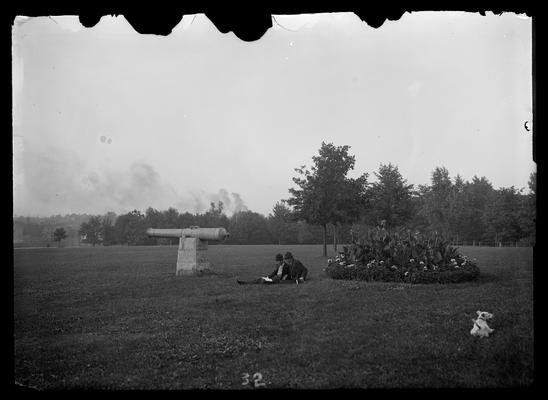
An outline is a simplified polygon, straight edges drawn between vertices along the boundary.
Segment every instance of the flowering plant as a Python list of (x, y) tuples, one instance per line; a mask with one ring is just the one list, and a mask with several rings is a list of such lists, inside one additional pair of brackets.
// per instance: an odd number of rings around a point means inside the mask
[(343, 250), (334, 260), (329, 260), (326, 270), (327, 275), (335, 279), (346, 279), (392, 281), (400, 281), (412, 283), (443, 283), (468, 281), (476, 279), (479, 275), (479, 269), (475, 262), (460, 254), (457, 248), (452, 246), (443, 236), (436, 233), (424, 235), (418, 232), (402, 231), (391, 232), (380, 227), (368, 231), (357, 241), (348, 246), (343, 246)]

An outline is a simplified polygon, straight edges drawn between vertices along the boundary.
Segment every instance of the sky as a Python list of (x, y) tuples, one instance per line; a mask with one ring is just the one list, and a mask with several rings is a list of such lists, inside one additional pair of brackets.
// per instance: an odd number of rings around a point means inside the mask
[(372, 182), (381, 164), (393, 163), (410, 185), (428, 184), (435, 167), (444, 165), (450, 173), (471, 180), (475, 175), (487, 177), (495, 188), (513, 186), (527, 189), (529, 174), (537, 169), (532, 159), (532, 135), (524, 127), (532, 128), (532, 49), (531, 18), (511, 13), (482, 15), (462, 12), (413, 12), (373, 29), (352, 13), (334, 13), (273, 16), (273, 25), (258, 41), (244, 42), (232, 33), (222, 34), (204, 14), (185, 15), (169, 35), (138, 34), (123, 16), (104, 16), (94, 28), (83, 28), (76, 16), (16, 17), (12, 29), (13, 144), (13, 209), (16, 216), (46, 216), (56, 214), (143, 211), (150, 206), (161, 211), (173, 206), (181, 212), (204, 212), (211, 202), (223, 201), (227, 215), (246, 209), (268, 215), (278, 200), (287, 199), (297, 166), (310, 166), (322, 142), (348, 146), (357, 160), (351, 178), (368, 172)]

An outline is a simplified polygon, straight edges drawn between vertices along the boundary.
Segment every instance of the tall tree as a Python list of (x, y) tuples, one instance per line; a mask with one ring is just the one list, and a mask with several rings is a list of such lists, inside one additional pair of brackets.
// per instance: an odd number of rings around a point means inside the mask
[(359, 220), (362, 215), (367, 208), (370, 202), (368, 198), (368, 174), (365, 173), (355, 179), (349, 178), (346, 179), (342, 191), (339, 195), (338, 201), (339, 205), (335, 210), (334, 216), (332, 221), (333, 227), (334, 247), (334, 251), (337, 252), (337, 246), (339, 239), (343, 236), (342, 231), (345, 225), (349, 227), (355, 222)]
[(486, 238), (495, 242), (517, 241), (522, 235), (519, 218), (519, 212), (521, 205), (521, 200), (519, 192), (513, 187), (507, 188), (502, 188), (492, 193), (490, 204), (483, 216), (484, 221), (487, 227), (486, 234)]
[(411, 193), (411, 206), (414, 211), (413, 215), (409, 221), (408, 225), (411, 229), (425, 232), (429, 230), (430, 223), (427, 215), (425, 211), (426, 209), (426, 204), (425, 200), (426, 196), (430, 189), (429, 185), (418, 185)]
[(268, 221), (271, 228), (272, 235), (274, 236), (278, 244), (282, 244), (282, 240), (288, 242), (288, 237), (291, 231), (292, 223), (292, 216), (290, 208), (286, 206), (284, 201), (280, 201), (276, 203), (268, 217)]
[(53, 240), (58, 243), (59, 248), (62, 240), (67, 238), (67, 234), (64, 228), (60, 227), (61, 228), (57, 228), (53, 233)]
[(361, 203), (366, 202), (363, 195), (367, 181), (367, 174), (363, 175), (357, 179), (352, 179), (347, 177), (348, 172), (354, 168), (355, 157), (348, 154), (349, 145), (335, 146), (331, 143), (327, 144), (323, 142), (318, 155), (313, 157), (313, 164), (309, 170), (304, 166), (294, 169), (300, 176), (292, 178), (298, 188), (290, 188), (289, 191), (292, 197), (286, 200), (296, 217), (312, 224), (320, 225), (323, 229), (323, 255), (327, 257), (327, 227), (328, 223), (337, 224), (351, 218)]
[(425, 208), (423, 211), (428, 219), (431, 229), (449, 236), (450, 201), (453, 190), (453, 185), (448, 170), (444, 167), (436, 167), (432, 173), (431, 180), (431, 185), (428, 191), (424, 192), (424, 204)]
[(467, 182), (464, 189), (465, 205), (466, 212), (464, 217), (466, 222), (464, 228), (466, 232), (462, 235), (469, 241), (480, 241), (485, 237), (487, 230), (485, 218), (483, 217), (493, 197), (494, 189), (492, 185), (487, 178), (474, 176), (471, 182)]
[(369, 210), (370, 222), (375, 225), (383, 221), (387, 227), (396, 227), (405, 225), (413, 216), (413, 206), (412, 195), (413, 185), (408, 185), (406, 180), (402, 176), (397, 167), (390, 163), (386, 165), (381, 164), (378, 171), (375, 174), (377, 178), (377, 182), (372, 183), (368, 193), (370, 204)]
[(454, 182), (449, 200), (448, 221), (450, 235), (457, 241), (465, 239), (465, 234), (467, 222), (467, 213), (465, 187), (466, 183), (458, 173), (454, 180)]

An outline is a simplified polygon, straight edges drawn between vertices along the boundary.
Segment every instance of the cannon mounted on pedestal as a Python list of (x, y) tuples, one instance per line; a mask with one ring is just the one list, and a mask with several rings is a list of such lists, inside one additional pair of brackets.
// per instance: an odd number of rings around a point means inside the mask
[(148, 228), (146, 232), (148, 237), (169, 238), (179, 238), (179, 245), (176, 272), (176, 275), (194, 275), (205, 270), (209, 269), (210, 265), (207, 256), (208, 241), (224, 241), (229, 235), (225, 228), (201, 228), (197, 226), (192, 226), (188, 228), (176, 229), (162, 229)]

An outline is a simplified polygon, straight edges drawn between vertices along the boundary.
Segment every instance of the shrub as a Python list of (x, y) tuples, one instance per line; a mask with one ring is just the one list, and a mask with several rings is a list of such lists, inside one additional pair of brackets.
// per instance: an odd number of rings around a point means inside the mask
[(436, 233), (424, 235), (418, 232), (412, 233), (411, 230), (391, 232), (381, 227), (377, 227), (366, 232), (358, 241), (343, 247), (343, 251), (333, 260), (328, 260), (328, 265), (325, 270), (326, 274), (334, 279), (418, 283), (455, 283), (474, 280), (478, 277), (480, 272), (474, 260), (470, 260), (459, 253), (457, 248), (452, 246), (443, 236)]

